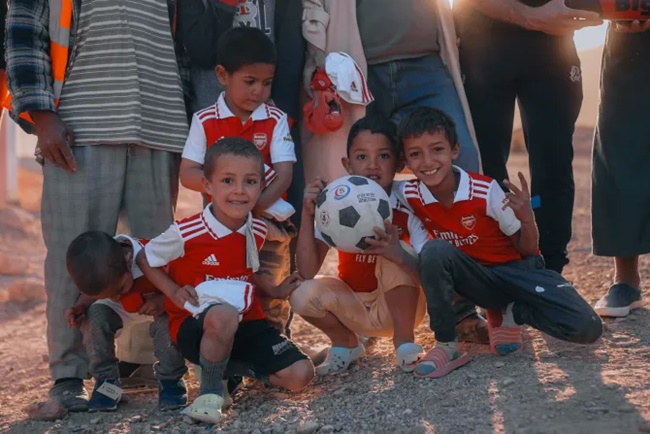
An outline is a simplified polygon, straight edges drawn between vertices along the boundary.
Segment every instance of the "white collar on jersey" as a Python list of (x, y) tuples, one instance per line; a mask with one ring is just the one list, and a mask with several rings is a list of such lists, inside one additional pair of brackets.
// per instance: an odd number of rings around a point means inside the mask
[[(225, 99), (225, 92), (222, 92), (219, 97), (215, 106), (215, 114), (217, 119), (224, 119), (232, 117), (236, 117), (235, 116), (227, 105)], [(253, 121), (265, 120), (270, 118), (270, 112), (267, 104), (263, 103), (256, 109), (252, 112), (251, 117)]]
[[(456, 203), (462, 201), (469, 200), (471, 188), (471, 181), (468, 173), (459, 167), (452, 164), (452, 170), (460, 174), (460, 179), (453, 203)], [(419, 195), (424, 204), (427, 205), (439, 202), (433, 195), (423, 182), (419, 181), (418, 184), (418, 189)]]
[[(232, 231), (220, 222), (217, 219), (214, 215), (211, 210), (212, 204), (208, 204), (202, 213), (203, 219), (209, 230), (215, 238), (222, 238), (228, 236), (234, 232)], [(246, 223), (235, 232), (246, 235)]]
[(143, 273), (139, 267), (136, 262), (136, 258), (138, 254), (143, 247), (138, 240), (127, 235), (119, 234), (114, 237), (116, 241), (121, 243), (127, 241), (132, 247), (133, 253), (131, 267), (132, 276), (134, 280), (143, 276)]

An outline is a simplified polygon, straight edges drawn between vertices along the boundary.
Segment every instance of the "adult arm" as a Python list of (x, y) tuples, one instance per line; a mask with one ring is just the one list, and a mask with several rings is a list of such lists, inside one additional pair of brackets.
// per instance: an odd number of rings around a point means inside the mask
[(306, 280), (311, 279), (317, 274), (324, 261), (326, 254), (329, 249), (326, 244), (315, 237), (314, 223), (315, 205), (316, 198), (326, 184), (319, 178), (305, 188), (300, 230), (299, 228), (296, 252), (297, 264), (297, 269), (301, 276)]
[(539, 7), (530, 7), (517, 0), (462, 0), (471, 4), (475, 9), (492, 18), (522, 27), (529, 30), (537, 31), (553, 35), (564, 35), (571, 34), (576, 30), (584, 27), (598, 25), (603, 22), (597, 12), (572, 9), (565, 5), (565, 0), (552, 0), (548, 3)]

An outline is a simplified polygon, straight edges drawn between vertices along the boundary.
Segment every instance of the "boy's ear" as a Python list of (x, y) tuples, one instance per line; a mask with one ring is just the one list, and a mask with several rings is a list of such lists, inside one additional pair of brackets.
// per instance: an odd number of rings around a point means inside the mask
[(460, 151), (460, 144), (461, 143), (457, 142), (452, 146), (452, 155), (451, 153), (452, 160), (456, 160), (458, 158)]
[(226, 86), (228, 82), (228, 73), (225, 68), (221, 65), (217, 65), (215, 69), (215, 70), (218, 80), (222, 86)]
[(341, 160), (342, 165), (346, 171), (350, 174), (350, 161), (348, 157), (342, 157)]
[(212, 190), (212, 186), (209, 180), (204, 176), (203, 176), (201, 180), (201, 182), (205, 190), (209, 195), (214, 196)]

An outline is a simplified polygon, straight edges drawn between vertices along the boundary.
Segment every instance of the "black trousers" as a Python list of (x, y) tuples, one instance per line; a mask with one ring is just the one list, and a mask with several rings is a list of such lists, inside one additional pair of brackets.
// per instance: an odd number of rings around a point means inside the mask
[(465, 87), (476, 131), (484, 173), (500, 182), (509, 177), (505, 166), (509, 156), (516, 100), (519, 104), (531, 172), (531, 194), (540, 235), (540, 248), (548, 268), (561, 273), (564, 266), (568, 263), (567, 246), (571, 238), (571, 228), (574, 199), (574, 183), (572, 167), (574, 126), (582, 104), (582, 87), (580, 65), (572, 38), (556, 37), (520, 29), (510, 32), (492, 32), (487, 28), (460, 25), (460, 59), (465, 81)]

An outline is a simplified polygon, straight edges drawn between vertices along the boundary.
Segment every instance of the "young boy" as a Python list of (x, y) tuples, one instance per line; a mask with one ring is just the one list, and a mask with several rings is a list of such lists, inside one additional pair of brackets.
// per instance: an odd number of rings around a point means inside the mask
[(491, 346), (495, 353), (502, 355), (521, 349), (520, 325), (527, 324), (558, 339), (585, 344), (594, 342), (602, 334), (602, 323), (596, 314), (569, 282), (556, 272), (545, 269), (543, 260), (539, 254), (537, 229), (530, 203), (530, 196), (525, 178), (519, 173), (521, 188), (505, 180), (510, 192), (504, 193), (495, 180), (473, 173), (468, 173), (452, 164), (460, 152), (454, 121), (438, 109), (420, 107), (410, 112), (399, 125), (398, 136), (406, 163), (418, 180), (404, 182), (397, 188), (398, 194), (421, 220), (433, 238), (419, 252), (422, 285), (426, 296), (431, 328), (438, 342), (415, 367), (415, 375), (419, 377), (438, 378), (469, 362), (469, 356), (458, 353), (452, 298), (455, 291), (488, 310)]
[[(201, 366), (200, 395), (185, 411), (195, 420), (216, 424), (220, 420), (224, 394), (222, 382), (229, 359), (247, 365), (246, 375), (292, 390), (300, 390), (309, 384), (314, 374), (312, 362), (298, 348), (267, 321), (257, 296), (259, 291), (272, 298), (287, 298), (301, 280), (292, 275), (278, 286), (269, 288), (257, 284), (252, 302), (243, 311), (243, 320), (239, 323), (240, 312), (227, 303), (213, 304), (194, 318), (183, 307), (186, 302), (197, 305), (196, 285), (209, 280), (222, 280), (250, 282), (259, 263), (257, 255), (266, 237), (266, 224), (250, 214), (258, 202), (263, 188), (263, 156), (254, 144), (243, 138), (223, 138), (207, 150), (202, 185), (213, 200), (202, 213), (175, 223), (164, 233), (150, 241), (138, 256), (138, 263), (147, 277), (169, 298), (164, 306), (170, 317), (169, 327), (173, 339), (186, 359)], [(245, 292), (238, 296), (251, 300)]]
[[(367, 240), (372, 247), (363, 254), (352, 254), (339, 251), (339, 277), (314, 277), (322, 265), (329, 248), (313, 225), (315, 203), (318, 195), (325, 186), (324, 180), (318, 179), (305, 189), (302, 221), (297, 244), (298, 271), (306, 280), (291, 295), (290, 302), (294, 312), (325, 333), (331, 340), (332, 346), (324, 362), (315, 369), (319, 376), (346, 371), (350, 363), (361, 357), (365, 350), (357, 335), (384, 337), (392, 337), (396, 352), (397, 366), (411, 372), (415, 362), (424, 349), (414, 343), (414, 328), (423, 321), (425, 313), (425, 300), (419, 285), (418, 266), (415, 252), (399, 239), (411, 242), (421, 248), (428, 239), (428, 234), (417, 218), (404, 208), (391, 196), (393, 208), (393, 223), (386, 223), (386, 231), (377, 230), (377, 240)], [(395, 126), (390, 120), (379, 117), (367, 117), (355, 122), (349, 133), (346, 157), (342, 158), (343, 165), (349, 174), (364, 176), (376, 181), (390, 194), (394, 176), (402, 166), (398, 157)]]
[[(252, 141), (260, 151), (268, 168), (265, 172), (268, 182), (273, 175), (273, 181), (267, 184), (254, 209), (256, 215), (261, 214), (284, 196), (292, 181), (293, 165), (296, 160), (293, 141), (291, 137), (287, 115), (272, 105), (268, 104), (276, 63), (276, 51), (273, 43), (260, 29), (249, 27), (237, 27), (226, 32), (219, 40), (216, 73), (225, 90), (219, 95), (217, 103), (194, 114), (190, 130), (182, 156), (180, 171), (180, 180), (184, 187), (207, 194), (202, 182), (204, 158), (207, 149), (222, 137), (242, 137)], [(276, 285), (289, 274), (288, 245), (296, 230), (288, 221), (282, 222), (268, 219), (269, 225), (268, 241), (260, 255), (263, 267), (261, 273), (265, 274), (271, 285)], [(278, 300), (263, 299), (265, 310), (274, 324), (283, 332), (289, 319), (288, 303)]]
[(117, 333), (122, 329), (155, 318), (150, 329), (154, 344), (154, 353), (158, 361), (154, 366), (154, 372), (159, 384), (159, 410), (172, 410), (185, 406), (187, 402), (187, 391), (182, 377), (187, 371), (184, 360), (170, 339), (164, 307), (164, 297), (144, 275), (135, 262), (135, 257), (147, 242), (123, 235), (113, 237), (101, 231), (90, 231), (77, 236), (69, 246), (66, 257), (67, 269), (74, 283), (81, 293), (74, 307), (65, 312), (69, 328), (81, 328), (84, 345), (90, 359), (90, 371), (96, 383), (88, 407), (89, 411), (115, 411), (120, 401), (122, 392), (120, 388), (118, 363), (114, 344)]

